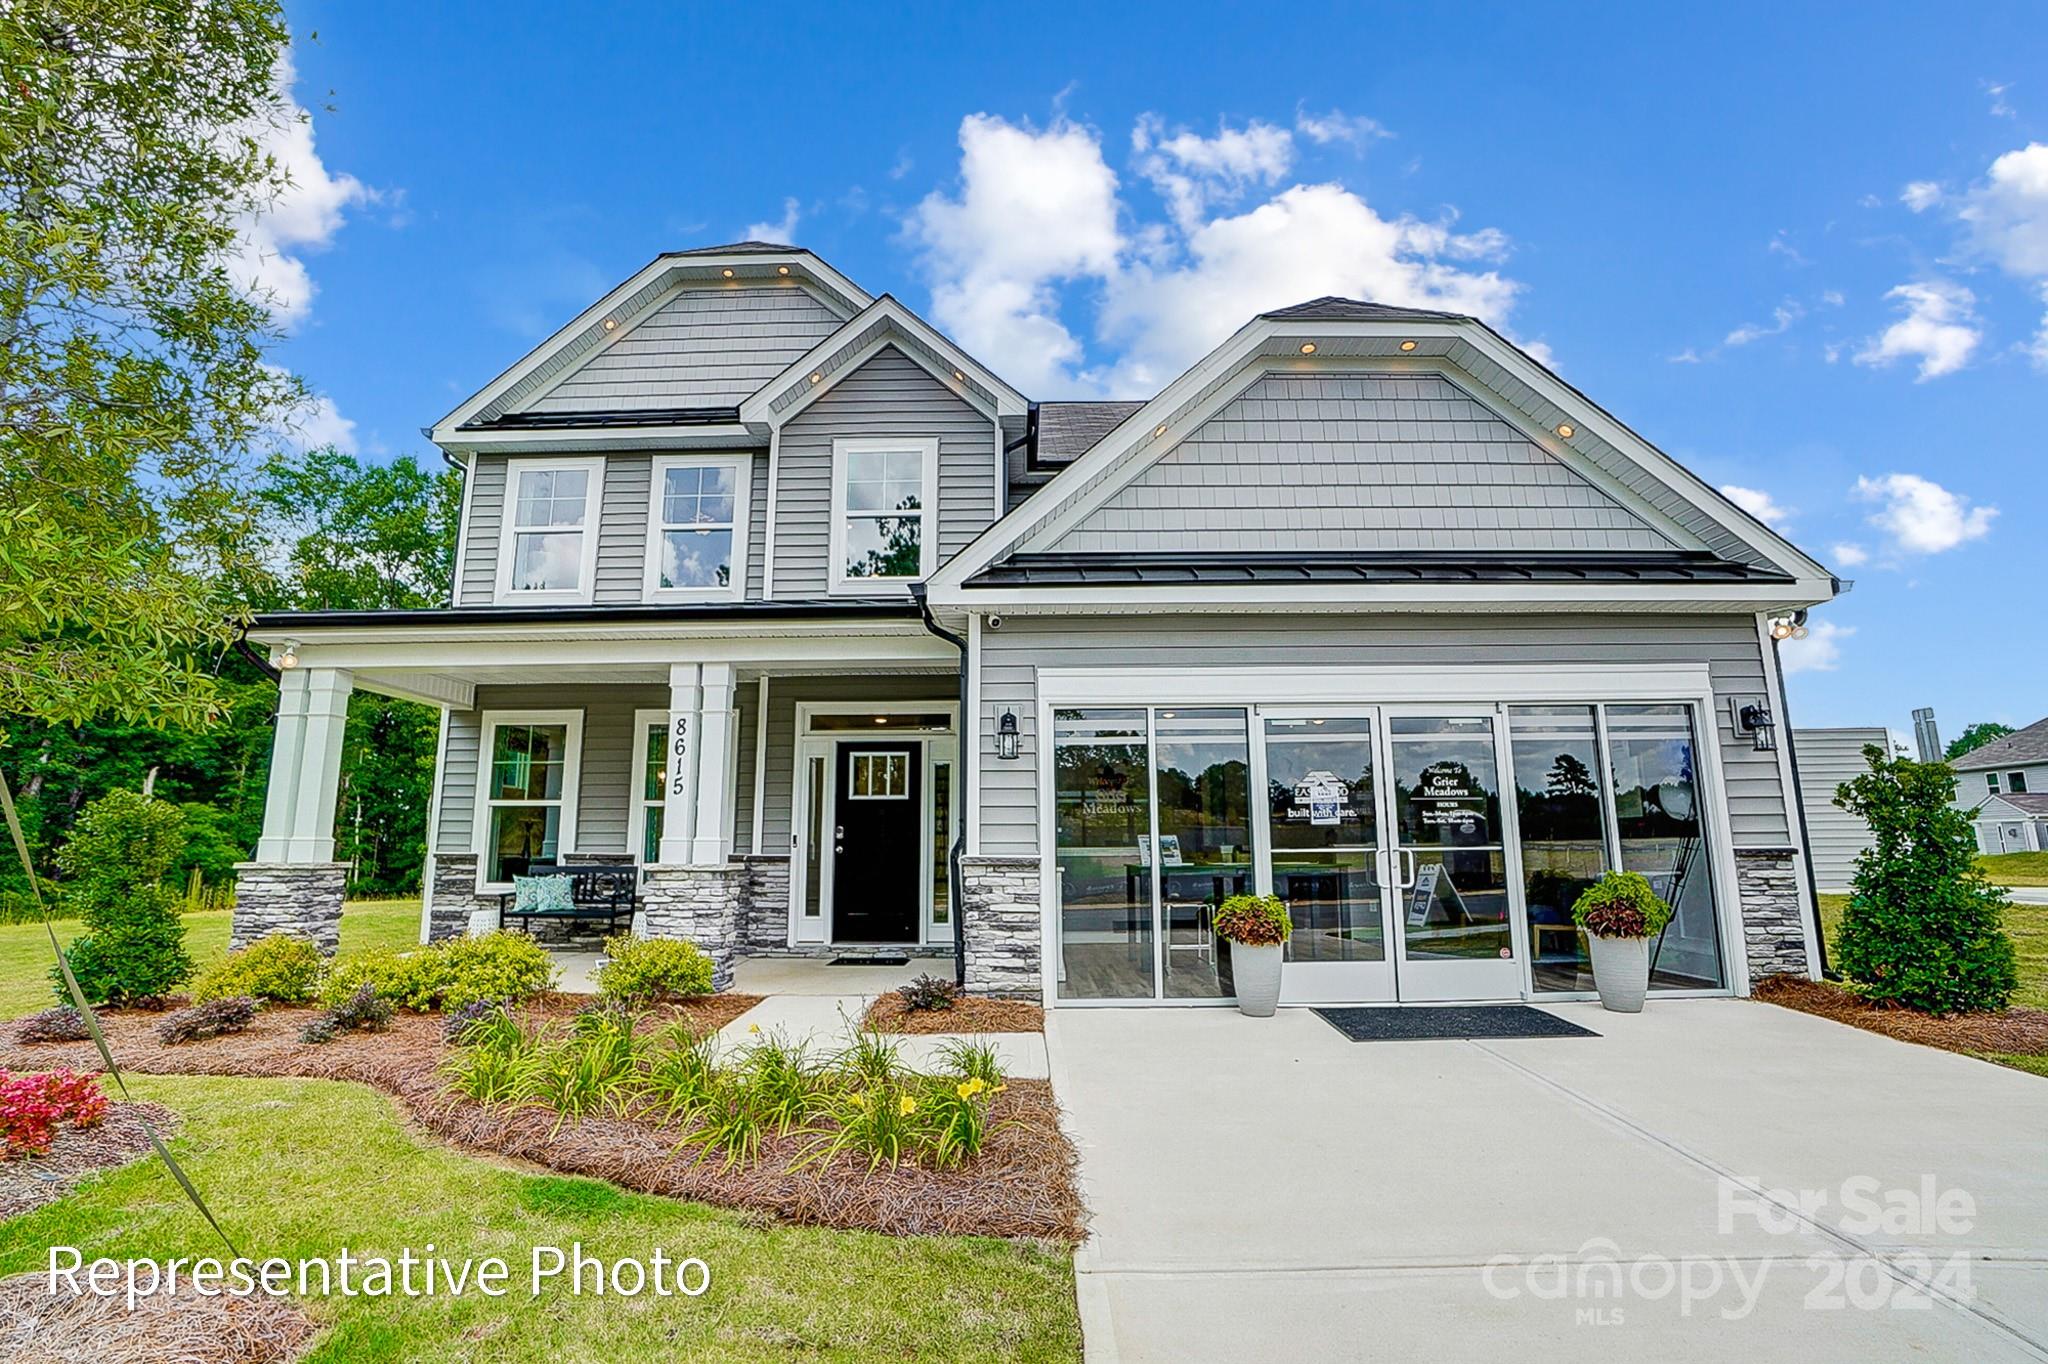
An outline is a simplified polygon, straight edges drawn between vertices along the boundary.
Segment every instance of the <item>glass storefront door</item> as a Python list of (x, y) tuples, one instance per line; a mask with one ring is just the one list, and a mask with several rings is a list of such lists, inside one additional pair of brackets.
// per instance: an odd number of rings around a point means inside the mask
[(1282, 996), (1290, 1004), (1394, 999), (1393, 967), (1387, 948), (1383, 847), (1374, 715), (1291, 714), (1268, 712), (1263, 719), (1266, 845), (1270, 850), (1270, 892), (1287, 902), (1294, 932), (1286, 949)]

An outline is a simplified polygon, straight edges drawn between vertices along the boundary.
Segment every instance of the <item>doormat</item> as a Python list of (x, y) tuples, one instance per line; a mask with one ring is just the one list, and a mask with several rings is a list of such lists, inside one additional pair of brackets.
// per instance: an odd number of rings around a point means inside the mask
[(1598, 1037), (1597, 1033), (1558, 1016), (1524, 1005), (1486, 1005), (1482, 1006), (1445, 1007), (1318, 1008), (1313, 1011), (1352, 1041), (1489, 1039), (1529, 1037)]
[(882, 955), (880, 956), (841, 956), (831, 959), (828, 964), (835, 966), (906, 966), (909, 962), (909, 957), (902, 955)]

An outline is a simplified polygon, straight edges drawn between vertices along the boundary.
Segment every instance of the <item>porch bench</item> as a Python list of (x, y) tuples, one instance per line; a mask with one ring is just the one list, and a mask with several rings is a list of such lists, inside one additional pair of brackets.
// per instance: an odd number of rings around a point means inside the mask
[(639, 868), (632, 864), (576, 864), (567, 866), (538, 862), (529, 868), (527, 876), (561, 876), (570, 880), (572, 906), (567, 909), (522, 911), (515, 908), (515, 893), (503, 893), (498, 896), (499, 927), (502, 931), (509, 920), (520, 920), (521, 931), (531, 933), (531, 921), (576, 922), (604, 922), (608, 934), (630, 930), (633, 917), (639, 906), (638, 886)]

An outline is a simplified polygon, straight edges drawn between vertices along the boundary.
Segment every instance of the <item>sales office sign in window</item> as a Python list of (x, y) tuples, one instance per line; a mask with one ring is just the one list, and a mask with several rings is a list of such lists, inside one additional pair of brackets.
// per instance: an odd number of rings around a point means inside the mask
[(1295, 823), (1305, 821), (1313, 826), (1325, 827), (1338, 825), (1350, 812), (1349, 803), (1350, 789), (1347, 783), (1330, 771), (1316, 770), (1307, 774), (1294, 785), (1292, 805), (1287, 812), (1287, 818)]
[(1440, 762), (1424, 768), (1413, 797), (1421, 805), (1422, 824), (1426, 827), (1456, 829), (1458, 833), (1470, 837), (1480, 831), (1487, 797), (1468, 768), (1457, 762)]

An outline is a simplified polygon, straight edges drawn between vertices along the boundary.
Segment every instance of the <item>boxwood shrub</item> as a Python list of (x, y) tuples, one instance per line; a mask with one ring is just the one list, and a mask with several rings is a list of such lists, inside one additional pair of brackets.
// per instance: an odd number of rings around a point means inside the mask
[(680, 939), (638, 938), (623, 933), (606, 940), (606, 959), (597, 969), (596, 980), (601, 998), (631, 1007), (712, 993), (714, 964), (695, 944)]
[(303, 1004), (317, 996), (326, 962), (318, 947), (307, 938), (275, 933), (230, 954), (201, 975), (191, 991), (194, 1002), (201, 1003), (218, 998), (245, 996), (285, 1004)]

